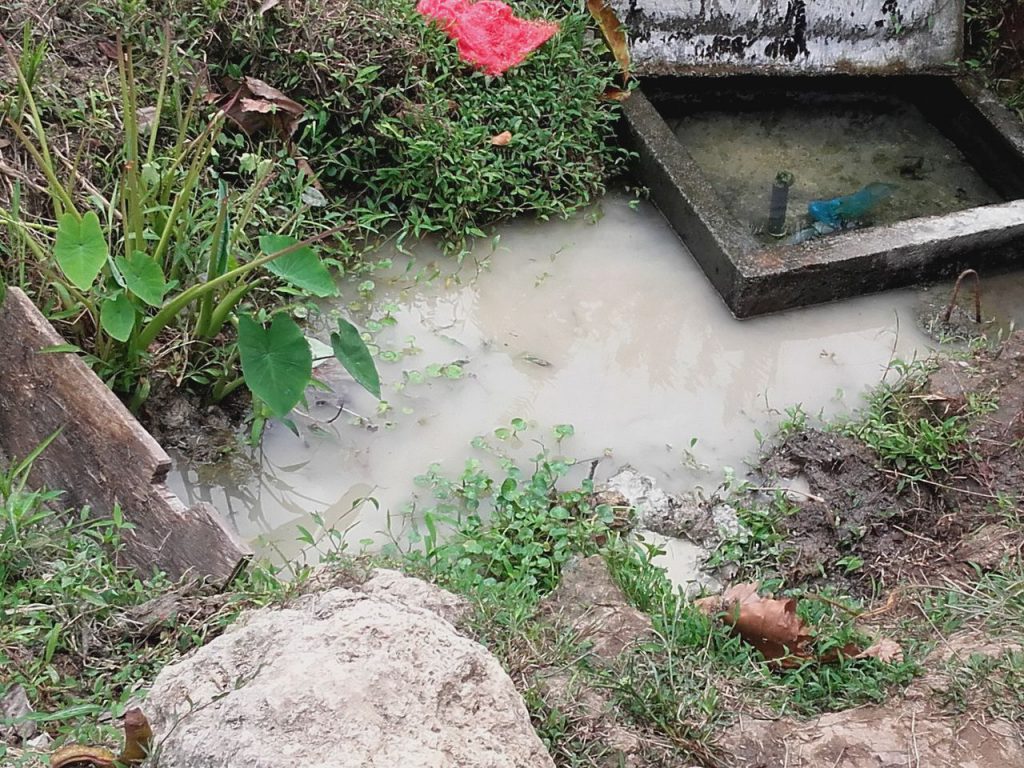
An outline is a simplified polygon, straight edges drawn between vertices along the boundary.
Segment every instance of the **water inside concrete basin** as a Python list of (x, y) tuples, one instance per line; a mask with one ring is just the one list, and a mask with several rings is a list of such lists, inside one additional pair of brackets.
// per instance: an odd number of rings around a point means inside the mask
[[(345, 307), (361, 305), (351, 316), (364, 327), (384, 320), (375, 340), (394, 362), (379, 362), (389, 411), (377, 415), (375, 401), (339, 372), (323, 371), (339, 391), (298, 421), (299, 437), (278, 425), (270, 426), (262, 447), (260, 473), (241, 478), (180, 468), (171, 477), (173, 488), (189, 500), (207, 499), (229, 515), (241, 534), (265, 551), (292, 557), (299, 553), (298, 526), (315, 529), (312, 513), (347, 533), (353, 546), (366, 539), (382, 543), (416, 490), (413, 480), (435, 461), (450, 475), (459, 474), (467, 457), (479, 455), (469, 443), (518, 417), (538, 424), (524, 439), (523, 456), (535, 455), (534, 435), (555, 447), (550, 428), (568, 422), (577, 431), (560, 449), (579, 458), (604, 457), (598, 477), (630, 462), (671, 492), (718, 485), (724, 465), (741, 470), (759, 448), (755, 432), (770, 435), (786, 407), (800, 403), (809, 414), (845, 412), (858, 404), (859, 393), (880, 380), (893, 355), (908, 359), (930, 345), (915, 326), (916, 298), (912, 291), (895, 292), (741, 322), (734, 320), (687, 250), (654, 207), (613, 192), (588, 213), (565, 222), (515, 222), (499, 229), (500, 244), (482, 243), (461, 269), (424, 243), (407, 273), (399, 256), (390, 279), (377, 278), (371, 301), (363, 301), (355, 285), (347, 286)], [(373, 423), (370, 428), (347, 414), (330, 424), (339, 403)], [(371, 495), (380, 506), (356, 502)], [(712, 469), (693, 468), (693, 458)]]
[(803, 227), (809, 201), (851, 194), (876, 181), (892, 185), (893, 192), (864, 223), (885, 224), (922, 216), (937, 215), (1002, 201), (955, 146), (913, 106), (895, 101), (874, 100), (840, 105), (810, 104), (746, 111), (701, 111), (667, 121), (686, 150), (690, 153), (726, 205), (765, 245), (779, 242), (765, 232), (770, 189), (778, 171), (787, 170), (796, 176), (790, 191), (789, 235)]

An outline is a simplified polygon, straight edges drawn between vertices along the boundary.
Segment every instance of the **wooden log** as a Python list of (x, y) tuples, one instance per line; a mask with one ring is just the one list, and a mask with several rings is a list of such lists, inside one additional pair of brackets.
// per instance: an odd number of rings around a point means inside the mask
[(61, 502), (71, 508), (89, 507), (95, 517), (109, 517), (117, 504), (131, 528), (123, 532), (122, 560), (145, 577), (159, 569), (175, 580), (187, 575), (204, 578), (225, 587), (252, 556), (251, 549), (230, 529), (214, 508), (204, 502), (188, 508), (164, 485), (172, 460), (119, 400), (76, 354), (40, 352), (46, 348), (66, 343), (21, 290), (11, 287), (0, 309), (0, 452), (11, 459), (21, 459), (59, 429), (59, 433), (34, 464), (29, 478), (31, 485), (65, 491)]

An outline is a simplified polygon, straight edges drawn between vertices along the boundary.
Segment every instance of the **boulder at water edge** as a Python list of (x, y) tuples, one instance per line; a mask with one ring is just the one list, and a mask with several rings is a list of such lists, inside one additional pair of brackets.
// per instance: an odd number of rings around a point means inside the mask
[(401, 768), (473, 766), (480, 768), (547, 768), (554, 765), (532, 727), (522, 698), (496, 659), (423, 604), (451, 605), (451, 596), (435, 588), (439, 599), (424, 601), (424, 582), (379, 571), (375, 580), (387, 579), (387, 589), (345, 587), (306, 596), (284, 609), (262, 609), (246, 615), (220, 637), (160, 673), (147, 699), (146, 710), (155, 726), (158, 768)]

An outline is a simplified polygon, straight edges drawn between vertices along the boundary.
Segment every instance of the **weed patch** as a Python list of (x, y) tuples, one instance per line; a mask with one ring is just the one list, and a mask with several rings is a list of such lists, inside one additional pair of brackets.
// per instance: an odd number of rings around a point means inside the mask
[[(420, 480), (434, 492), (438, 505), (420, 513), (423, 523), (399, 566), (470, 598), (475, 610), (465, 629), (497, 655), (524, 692), (535, 723), (559, 765), (597, 765), (601, 759), (622, 759), (622, 744), (653, 763), (684, 759), (717, 766), (716, 737), (736, 709), (807, 715), (885, 700), (920, 672), (918, 645), (908, 647), (906, 660), (893, 663), (843, 657), (842, 650), (856, 644), (865, 648), (872, 640), (855, 621), (862, 606), (852, 601), (794, 590), (782, 595), (800, 597), (800, 616), (814, 629), (813, 652), (835, 663), (811, 662), (774, 670), (755, 649), (697, 609), (652, 562), (658, 548), (635, 543), (616, 529), (612, 510), (591, 505), (592, 489), (587, 482), (568, 491), (558, 489), (573, 463), (544, 453), (536, 457), (530, 474), (508, 461), (496, 477), (475, 461), (455, 480), (447, 480), (435, 469)], [(544, 598), (573, 570), (572, 563), (598, 554), (630, 604), (650, 616), (654, 636), (637, 640), (615, 659), (597, 659), (573, 630), (550, 624)], [(782, 545), (781, 534), (765, 521), (766, 551)], [(728, 555), (742, 561), (742, 546)], [(780, 516), (788, 511), (780, 499)]]
[[(187, 584), (171, 584), (158, 575), (143, 581), (116, 563), (116, 554), (126, 525), (117, 514), (106, 520), (93, 519), (87, 511), (54, 513), (60, 493), (26, 489), (27, 463), (0, 471), (0, 696), (20, 685), (35, 712), (28, 717), (33, 727), (58, 739), (94, 743), (116, 741), (119, 730), (116, 720), (131, 706), (160, 669), (183, 653), (212, 639), (244, 608), (259, 605), (284, 594), (286, 588), (258, 568), (228, 596)], [(0, 745), (0, 760), (5, 765), (36, 764), (15, 742)]]
[(979, 73), (1003, 98), (1009, 107), (1021, 115), (1024, 108), (1024, 4), (1018, 0), (967, 0), (965, 7), (965, 65), (969, 70)]
[(927, 388), (928, 377), (935, 369), (934, 365), (894, 361), (892, 366), (898, 375), (897, 384), (882, 383), (869, 395), (868, 404), (859, 417), (843, 426), (843, 431), (861, 441), (874, 450), (881, 460), (895, 468), (900, 474), (900, 485), (954, 473), (960, 463), (971, 457), (974, 440), (970, 428), (973, 420), (996, 409), (995, 402), (976, 393), (970, 393), (962, 407), (951, 413), (940, 413), (927, 407), (930, 397)]
[[(519, 67), (500, 77), (485, 76), (460, 60), (454, 43), (404, 0), (306, 0), (259, 10), (246, 1), (163, 0), (154, 4), (95, 0), (62, 11), (60, 23), (101, 52), (72, 82), (60, 75), (76, 52), (48, 17), (41, 19), (21, 6), (0, 18), (10, 55), (0, 76), (11, 84), (0, 104), (6, 124), (0, 143), (14, 155), (0, 193), (10, 207), (0, 218), (12, 257), (4, 261), (4, 279), (25, 287), (103, 378), (138, 410), (156, 379), (169, 379), (200, 391), (210, 403), (221, 401), (245, 385), (254, 396), (256, 434), (266, 417), (285, 418), (311, 380), (309, 356), (294, 345), (301, 332), (292, 319), (320, 311), (314, 299), (337, 293), (328, 268), (371, 269), (359, 256), (382, 238), (438, 237), (455, 252), (498, 220), (522, 214), (564, 216), (593, 201), (627, 158), (612, 139), (619, 106), (601, 98), (617, 71), (577, 4), (553, 0), (524, 3), (523, 13), (557, 19), (560, 32)], [(236, 102), (262, 80), (288, 108), (287, 130), (267, 131), (240, 118)], [(360, 335), (344, 324), (332, 349), (358, 381), (379, 395), (379, 382)], [(309, 247), (315, 240), (326, 252), (323, 260)]]

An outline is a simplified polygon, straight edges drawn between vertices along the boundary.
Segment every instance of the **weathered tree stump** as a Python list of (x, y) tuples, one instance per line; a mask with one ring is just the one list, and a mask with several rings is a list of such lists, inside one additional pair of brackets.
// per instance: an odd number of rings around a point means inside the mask
[(21, 290), (11, 287), (0, 309), (0, 452), (13, 459), (24, 457), (59, 429), (59, 433), (33, 465), (29, 478), (31, 485), (64, 491), (62, 503), (74, 508), (89, 507), (95, 517), (109, 517), (117, 504), (132, 527), (121, 534), (124, 544), (120, 557), (145, 577), (159, 569), (175, 580), (187, 575), (205, 578), (223, 587), (251, 559), (252, 551), (229, 527), (213, 507), (203, 502), (187, 508), (164, 484), (172, 462), (167, 454), (118, 399), (75, 353), (40, 353), (43, 349), (66, 343)]

